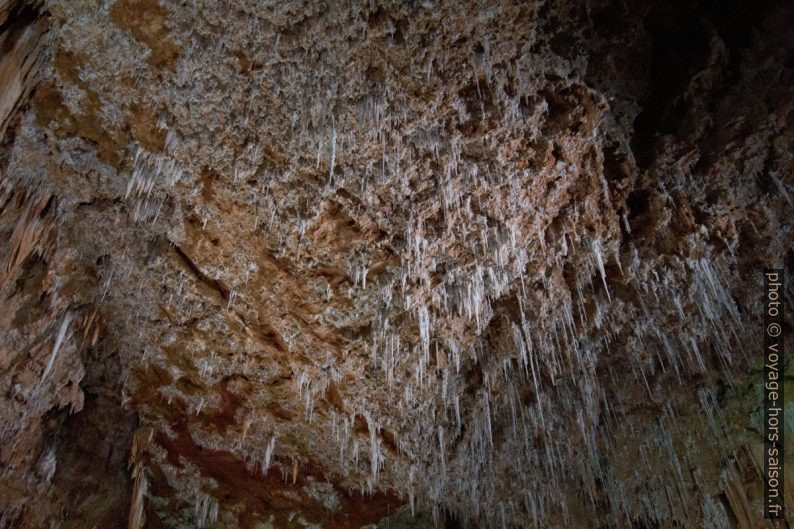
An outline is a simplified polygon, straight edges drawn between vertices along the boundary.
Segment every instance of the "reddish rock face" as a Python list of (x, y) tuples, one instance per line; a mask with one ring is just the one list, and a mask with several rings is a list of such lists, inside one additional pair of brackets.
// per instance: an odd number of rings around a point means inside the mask
[(0, 527), (177, 527), (304, 528), (447, 527), (762, 528), (760, 344), (762, 268), (774, 265), (792, 273), (793, 11), (777, 3), (571, 3), (453, 2), (439, 3), (196, 2), (0, 0), (0, 378)]

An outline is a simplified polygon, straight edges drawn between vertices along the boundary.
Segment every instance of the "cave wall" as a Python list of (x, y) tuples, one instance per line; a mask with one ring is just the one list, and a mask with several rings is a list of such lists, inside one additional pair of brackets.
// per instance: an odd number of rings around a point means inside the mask
[[(1, 453), (0, 527), (324, 527), (418, 526), (636, 528), (761, 528), (760, 284), (764, 265), (792, 269), (793, 13), (783, 2), (553, 2), (425, 3), (72, 1), (0, 3), (0, 300)], [(794, 505), (790, 472), (786, 502)]]

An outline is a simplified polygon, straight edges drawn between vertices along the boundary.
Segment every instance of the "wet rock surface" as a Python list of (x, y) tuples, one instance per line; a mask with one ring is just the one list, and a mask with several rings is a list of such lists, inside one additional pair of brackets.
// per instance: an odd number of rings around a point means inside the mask
[(1, 485), (0, 527), (423, 527), (762, 528), (760, 315), (763, 266), (792, 269), (794, 12), (784, 3), (477, 3), (187, 2), (73, 0), (38, 3), (0, 1), (0, 70), (0, 275)]

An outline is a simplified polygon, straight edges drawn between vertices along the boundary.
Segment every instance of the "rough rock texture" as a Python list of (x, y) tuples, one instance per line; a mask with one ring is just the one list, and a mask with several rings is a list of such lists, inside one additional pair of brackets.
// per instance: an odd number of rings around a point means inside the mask
[[(432, 525), (483, 527), (764, 528), (761, 513), (761, 270), (775, 265), (794, 275), (794, 92), (794, 13), (785, 2), (424, 2), (160, 2), (152, 0), (13, 2), (0, 2), (0, 119), (5, 132), (0, 149), (0, 421), (0, 526), (13, 527), (424, 527)], [(786, 502), (794, 507), (794, 482), (789, 471)]]

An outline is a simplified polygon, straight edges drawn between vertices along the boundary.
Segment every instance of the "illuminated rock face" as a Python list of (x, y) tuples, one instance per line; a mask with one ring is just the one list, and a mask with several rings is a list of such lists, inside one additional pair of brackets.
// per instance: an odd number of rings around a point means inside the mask
[(459, 527), (760, 528), (760, 289), (763, 266), (793, 268), (792, 11), (783, 4), (704, 3), (698, 6), (490, 2), (405, 3), (227, 2), (160, 2), (153, 0), (14, 2), (0, 1), (3, 47), (0, 117), (6, 130), (0, 150), (0, 367), (2, 424), (0, 526), (17, 527), (306, 527)]

